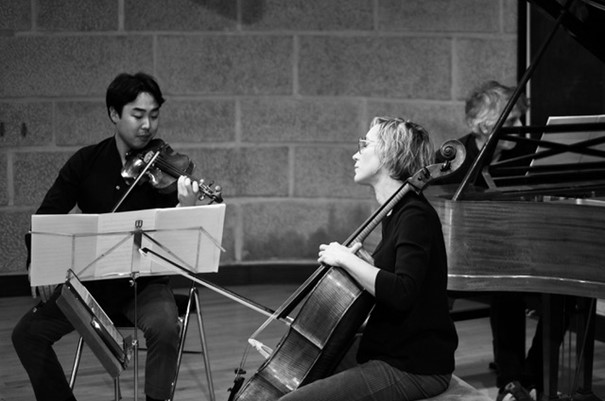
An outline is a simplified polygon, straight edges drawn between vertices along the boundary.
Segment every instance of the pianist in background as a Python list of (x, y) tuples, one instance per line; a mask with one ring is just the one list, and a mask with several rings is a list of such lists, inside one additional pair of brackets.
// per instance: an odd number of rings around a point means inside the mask
[[(505, 86), (495, 81), (487, 81), (472, 91), (465, 104), (465, 120), (470, 132), (466, 135), (458, 139), (466, 148), (466, 157), (463, 163), (457, 171), (446, 177), (435, 180), (432, 184), (455, 184), (460, 183), (485, 144), (502, 111), (506, 105), (515, 88)], [(510, 141), (500, 140), (497, 144), (493, 156), (492, 161), (509, 159), (520, 154), (526, 154), (534, 150), (523, 144)], [(522, 94), (505, 121), (502, 127), (513, 127), (522, 125), (522, 119), (528, 108), (528, 99)], [(474, 185), (482, 187), (488, 186), (480, 175)], [(443, 158), (438, 152), (436, 156), (437, 162), (442, 162)]]
[[(143, 73), (132, 75), (124, 73), (117, 76), (108, 87), (106, 95), (106, 108), (112, 124), (109, 137), (96, 144), (79, 149), (63, 166), (36, 213), (41, 214), (67, 214), (76, 206), (84, 213), (110, 213), (128, 187), (120, 174), (128, 151), (143, 149), (157, 133), (161, 106), (164, 101), (161, 90), (153, 77)], [(59, 401), (75, 399), (52, 345), (74, 329), (55, 303), (60, 293), (60, 286), (37, 287), (41, 302), (23, 316), (14, 329), (12, 339), (16, 351), (30, 379), (37, 400)], [(147, 400), (164, 400), (170, 397), (171, 384), (176, 372), (178, 348), (178, 312), (167, 277), (142, 277), (137, 280), (138, 293), (137, 302), (138, 327), (143, 331), (148, 349), (145, 370), (145, 391)], [(117, 211), (128, 211), (155, 208), (193, 205), (197, 202), (197, 184), (180, 177), (177, 193), (161, 194), (149, 185), (137, 185)], [(86, 282), (86, 286), (101, 307), (111, 316), (121, 313), (132, 322), (134, 318), (134, 295), (128, 279), (113, 279)]]
[[(490, 316), (495, 364), (497, 375), (496, 384), (499, 389), (497, 401), (526, 401), (535, 400), (542, 389), (542, 325), (540, 320), (533, 338), (532, 344), (526, 356), (525, 349), (526, 310), (539, 303), (538, 297), (532, 294), (508, 292), (494, 292), (491, 299)], [(511, 97), (515, 88), (505, 86), (495, 81), (488, 81), (475, 89), (468, 98), (465, 105), (465, 120), (471, 132), (459, 139), (465, 146), (467, 153), (465, 161), (457, 171), (444, 179), (436, 180), (435, 184), (457, 184), (461, 182), (487, 140), (500, 115)], [(503, 160), (534, 151), (523, 144), (500, 140), (497, 145), (492, 161)], [(503, 127), (521, 126), (523, 117), (528, 108), (528, 101), (522, 94), (505, 121)], [(479, 188), (488, 186), (479, 174), (474, 185)], [(438, 162), (443, 162), (442, 156), (438, 152), (436, 158)]]
[[(337, 243), (320, 245), (318, 262), (343, 268), (374, 297), (376, 302), (362, 334), (357, 353), (357, 363), (327, 378), (315, 381), (285, 395), (279, 401), (342, 401), (359, 400), (406, 401), (428, 398), (444, 392), (448, 387), (454, 367), (454, 353), (458, 343), (455, 327), (449, 314), (446, 286), (447, 266), (444, 240), (438, 215), (424, 196), (410, 190), (382, 221), (382, 240), (374, 252), (372, 264), (354, 254), (361, 247), (359, 243), (349, 248)], [(419, 125), (402, 119), (377, 117), (373, 120), (365, 138), (360, 139), (358, 151), (352, 156), (355, 162), (354, 182), (372, 187), (379, 205), (388, 200), (412, 174), (433, 161), (433, 151), (427, 132)]]

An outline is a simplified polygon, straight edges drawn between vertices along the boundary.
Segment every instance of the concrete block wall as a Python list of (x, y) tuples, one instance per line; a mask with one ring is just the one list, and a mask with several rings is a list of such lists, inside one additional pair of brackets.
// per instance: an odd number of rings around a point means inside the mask
[(369, 189), (352, 183), (352, 159), (358, 137), (365, 135), (370, 119), (376, 115), (401, 115), (420, 123), (431, 132), (435, 145), (467, 133), (463, 121), (463, 100), (473, 86), (489, 78), (513, 85), (516, 81), (517, 0), (23, 0), (1, 0), (0, 5), (0, 255), (0, 275), (24, 274), (25, 257), (23, 239), (32, 215), (65, 159), (80, 147), (113, 134), (104, 106), (105, 88), (118, 72), (146, 71), (157, 77), (168, 100), (162, 109), (159, 137), (197, 162), (196, 177), (213, 179), (223, 186), (227, 209), (222, 265), (303, 262), (314, 263), (319, 243), (345, 239), (376, 207)]

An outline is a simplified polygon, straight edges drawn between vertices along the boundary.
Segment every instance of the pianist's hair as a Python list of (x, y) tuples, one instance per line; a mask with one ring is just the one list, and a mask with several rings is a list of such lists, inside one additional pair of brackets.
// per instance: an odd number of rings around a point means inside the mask
[[(515, 88), (502, 85), (496, 81), (488, 81), (474, 90), (468, 98), (465, 106), (466, 122), (473, 133), (481, 133), (480, 125), (483, 124), (489, 127), (493, 127), (504, 108), (514, 92)], [(515, 107), (521, 114), (525, 114), (529, 106), (528, 101), (525, 95), (521, 94), (515, 106)]]
[(108, 87), (106, 95), (106, 105), (108, 114), (111, 119), (111, 110), (112, 108), (121, 116), (125, 105), (134, 101), (142, 93), (147, 93), (151, 95), (160, 106), (165, 102), (160, 88), (156, 81), (152, 76), (142, 72), (134, 74), (122, 73), (115, 77)]
[(377, 142), (375, 146), (376, 151), (382, 163), (391, 173), (391, 177), (400, 181), (404, 181), (422, 168), (433, 162), (434, 152), (432, 144), (427, 131), (421, 126), (415, 123), (402, 118), (384, 117), (375, 117), (370, 124), (370, 129), (378, 125), (377, 138)]

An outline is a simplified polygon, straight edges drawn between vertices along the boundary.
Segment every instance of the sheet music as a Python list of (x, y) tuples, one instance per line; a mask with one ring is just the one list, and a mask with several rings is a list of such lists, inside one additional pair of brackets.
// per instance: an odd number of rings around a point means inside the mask
[[(605, 135), (604, 131), (588, 131), (582, 132), (576, 131), (574, 132), (564, 132), (543, 134), (541, 139), (552, 142), (568, 145), (572, 145), (579, 142), (594, 139)], [(547, 164), (564, 164), (569, 163), (573, 164), (586, 163), (594, 161), (601, 161), (601, 158), (574, 152), (565, 152), (543, 158), (532, 160), (531, 165), (536, 166)], [(579, 115), (575, 116), (552, 116), (548, 118), (547, 125), (574, 124), (599, 123), (605, 122), (605, 115)], [(599, 150), (605, 150), (605, 144), (600, 144), (591, 146), (592, 149)], [(538, 147), (536, 153), (550, 149), (543, 147)]]
[[(32, 232), (40, 232), (32, 236), (32, 259), (30, 269), (30, 278), (32, 283), (51, 284), (56, 284), (65, 280), (65, 272), (69, 269), (75, 270), (75, 266), (84, 266), (90, 255), (95, 255), (97, 249), (96, 238), (89, 236), (74, 237), (74, 234), (80, 234), (93, 233), (97, 231), (98, 215), (76, 214), (71, 214), (67, 219), (65, 215), (40, 215), (32, 216)], [(58, 266), (62, 266), (63, 271), (57, 281), (55, 269), (46, 268), (45, 261), (49, 261)]]
[[(165, 210), (158, 210), (156, 222), (158, 227), (167, 231), (157, 231), (151, 236), (180, 258), (186, 267), (194, 267), (193, 271), (218, 272), (218, 266), (213, 262), (220, 257), (221, 250), (220, 245), (220, 237), (222, 239), (224, 214), (225, 209), (224, 205), (212, 205), (204, 207), (183, 207), (171, 210), (168, 214)], [(171, 259), (175, 258), (155, 244), (149, 248)], [(166, 266), (155, 263), (151, 263), (151, 273), (157, 273), (157, 270), (166, 271)], [(199, 247), (193, 253), (186, 243), (195, 237)]]
[[(144, 210), (116, 213), (112, 213), (99, 215), (98, 230), (99, 235), (97, 239), (99, 250), (103, 251), (112, 250), (103, 256), (103, 260), (100, 260), (97, 264), (95, 275), (98, 278), (111, 278), (117, 275), (127, 276), (131, 274), (134, 268), (140, 274), (149, 274), (151, 271), (151, 264), (149, 260), (141, 259), (139, 266), (132, 266), (133, 242), (131, 238), (112, 249), (133, 231), (135, 222), (139, 220), (142, 222), (141, 230), (154, 230), (156, 227), (156, 215), (160, 209), (148, 209)], [(151, 245), (145, 237), (142, 241), (142, 246), (149, 246)], [(74, 271), (81, 277), (77, 270)], [(192, 245), (189, 240), (188, 245)], [(97, 253), (97, 257), (101, 255)]]
[(136, 220), (141, 220), (143, 233), (141, 247), (147, 247), (190, 268), (193, 273), (218, 271), (225, 210), (225, 204), (175, 208), (155, 209), (127, 212), (100, 214), (32, 215), (32, 242), (31, 285), (36, 286), (63, 283), (66, 277), (67, 270), (72, 269), (82, 281), (131, 276), (133, 271), (140, 275), (177, 274), (175, 270), (154, 262), (149, 258), (141, 257), (139, 266), (133, 266), (133, 245)]

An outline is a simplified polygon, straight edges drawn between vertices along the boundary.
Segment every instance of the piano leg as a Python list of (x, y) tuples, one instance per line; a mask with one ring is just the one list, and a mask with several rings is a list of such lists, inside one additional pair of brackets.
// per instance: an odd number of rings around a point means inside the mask
[[(592, 393), (592, 382), (595, 328), (596, 308), (596, 303), (594, 299), (575, 297), (574, 301), (577, 308), (576, 321), (577, 340), (576, 345), (576, 360), (578, 372), (576, 380), (582, 379), (582, 383), (571, 397), (563, 397), (558, 395), (559, 348), (563, 337), (562, 335), (567, 327), (567, 320), (571, 311), (567, 310), (570, 305), (565, 296), (548, 294), (542, 294), (543, 352), (543, 362), (544, 392), (546, 400), (602, 401)], [(579, 384), (574, 382), (574, 386)]]
[(542, 294), (542, 319), (543, 329), (542, 333), (543, 339), (543, 373), (544, 395), (547, 400), (554, 399), (559, 399), (557, 394), (558, 388), (559, 344), (557, 332), (560, 333), (563, 329), (563, 324), (560, 313), (563, 309), (564, 301), (562, 296), (547, 294)]
[(596, 315), (596, 299), (592, 298), (582, 298), (578, 297), (576, 302), (578, 310), (577, 319), (577, 333), (576, 352), (579, 371), (579, 375), (582, 379), (582, 383), (573, 397), (573, 400), (592, 401), (599, 401), (600, 399), (592, 393), (593, 360), (594, 356), (595, 323)]

